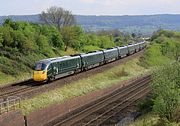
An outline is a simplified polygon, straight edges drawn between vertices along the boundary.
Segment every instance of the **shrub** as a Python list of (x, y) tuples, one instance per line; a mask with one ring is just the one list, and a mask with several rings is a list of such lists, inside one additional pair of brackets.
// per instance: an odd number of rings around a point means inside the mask
[(86, 47), (85, 45), (82, 49), (83, 52), (86, 52), (98, 50), (102, 49), (96, 46), (88, 45)]
[(175, 62), (170, 65), (164, 66), (160, 69), (159, 70), (154, 72), (153, 77), (153, 81), (152, 85), (154, 96), (155, 94), (155, 99), (153, 109), (161, 118), (165, 118), (169, 120), (172, 120), (173, 118), (174, 110), (178, 110), (177, 109), (180, 105), (180, 85), (179, 86), (180, 82), (180, 63)]
[(162, 45), (158, 44), (155, 43), (151, 45), (146, 51), (143, 57), (141, 57), (140, 62), (141, 65), (145, 67), (159, 66), (167, 64), (171, 62), (171, 59), (163, 55), (161, 51), (161, 46)]

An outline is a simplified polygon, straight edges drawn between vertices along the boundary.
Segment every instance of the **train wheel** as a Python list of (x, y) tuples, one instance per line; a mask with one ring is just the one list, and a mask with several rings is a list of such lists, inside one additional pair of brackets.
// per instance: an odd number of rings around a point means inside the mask
[(50, 76), (48, 80), (51, 82), (55, 80), (55, 76), (51, 76), (51, 78)]

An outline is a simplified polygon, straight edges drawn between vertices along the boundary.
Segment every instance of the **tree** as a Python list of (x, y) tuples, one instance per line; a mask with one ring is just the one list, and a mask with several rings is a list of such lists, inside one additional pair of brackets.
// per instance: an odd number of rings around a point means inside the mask
[(155, 97), (153, 109), (161, 118), (165, 118), (169, 120), (172, 120), (175, 112), (178, 111), (180, 104), (180, 68), (180, 64), (177, 62), (174, 63), (167, 66), (165, 66), (161, 69), (157, 71), (153, 74), (153, 81), (152, 86)]
[(1, 26), (0, 29), (0, 48), (2, 46), (3, 40), (3, 33), (1, 33)]
[(136, 38), (136, 34), (134, 33), (133, 33), (130, 35), (134, 38)]
[(69, 26), (65, 27), (64, 26), (61, 30), (62, 38), (65, 45), (65, 51), (67, 51), (67, 49), (70, 45), (71, 46), (75, 39), (75, 34), (73, 28)]
[(51, 39), (51, 41), (54, 47), (58, 47), (59, 49), (63, 49), (64, 44), (62, 38), (63, 37), (59, 34), (54, 34), (56, 33), (52, 34)]
[(125, 34), (124, 37), (124, 42), (128, 44), (128, 43), (132, 42), (130, 40), (132, 39), (130, 34)]
[(116, 46), (114, 44), (114, 43), (109, 36), (102, 36), (98, 37), (100, 38), (100, 46), (98, 47), (103, 48), (108, 48)]
[(3, 26), (8, 26), (12, 28), (13, 30), (17, 30), (18, 28), (18, 24), (15, 22), (11, 20), (13, 19), (8, 19), (10, 18), (4, 20)]
[(174, 56), (177, 61), (179, 60), (180, 56), (180, 42), (176, 42), (175, 44), (174, 51)]
[(85, 34), (82, 27), (78, 26), (74, 26), (73, 29), (75, 30), (73, 30), (75, 35), (74, 36), (74, 42), (72, 43), (72, 47), (77, 50), (80, 50), (85, 43), (87, 42)]
[(3, 35), (3, 40), (2, 45), (5, 46), (11, 46), (13, 42), (13, 39), (11, 35), (12, 33), (12, 29), (8, 27), (4, 26), (6, 27), (3, 27), (2, 31)]
[(51, 6), (53, 7), (48, 8), (46, 12), (44, 10), (40, 15), (40, 19), (44, 22), (49, 25), (53, 25), (57, 27), (60, 32), (60, 30), (61, 28), (65, 26), (70, 26), (74, 25), (76, 21), (75, 20), (74, 16), (72, 15), (71, 11), (66, 10), (60, 7), (55, 6)]

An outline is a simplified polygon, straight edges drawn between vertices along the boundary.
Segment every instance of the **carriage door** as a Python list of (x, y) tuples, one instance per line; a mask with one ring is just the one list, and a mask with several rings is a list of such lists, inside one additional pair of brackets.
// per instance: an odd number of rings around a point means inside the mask
[(53, 63), (53, 67), (52, 65), (53, 71), (53, 75), (55, 75), (53, 76), (58, 75), (58, 63)]

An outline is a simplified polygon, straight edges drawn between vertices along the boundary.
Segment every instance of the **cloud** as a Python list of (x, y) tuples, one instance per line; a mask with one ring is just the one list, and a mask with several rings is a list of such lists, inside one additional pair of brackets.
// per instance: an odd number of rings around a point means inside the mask
[(150, 0), (72, 0), (21, 0), (2, 0), (0, 6), (0, 15), (19, 14), (32, 14), (39, 13), (44, 10), (51, 6), (59, 6), (72, 11), (74, 13), (72, 14), (91, 15), (132, 15), (137, 14), (135, 15), (148, 14), (156, 14), (175, 13), (179, 13), (180, 15), (180, 9), (179, 4), (180, 6), (180, 0), (158, 0), (154, 1)]
[(88, 4), (92, 4), (96, 2), (96, 0), (79, 0), (82, 2)]

